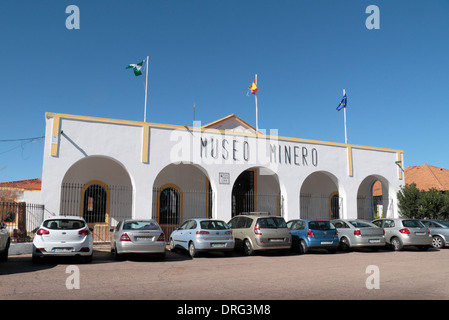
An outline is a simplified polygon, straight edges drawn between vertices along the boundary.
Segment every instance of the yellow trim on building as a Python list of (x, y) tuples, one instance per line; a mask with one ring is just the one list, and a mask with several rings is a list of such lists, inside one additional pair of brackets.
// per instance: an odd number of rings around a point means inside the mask
[[(333, 142), (296, 138), (279, 136), (275, 136), (245, 132), (238, 132), (226, 130), (213, 129), (205, 127), (194, 127), (178, 125), (173, 125), (127, 120), (120, 120), (87, 116), (72, 115), (47, 112), (45, 118), (53, 118), (53, 128), (52, 133), (54, 141), (52, 141), (51, 156), (57, 156), (58, 152), (59, 137), (61, 119), (79, 120), (84, 121), (134, 126), (143, 127), (142, 152), (142, 162), (148, 163), (149, 159), (149, 132), (150, 128), (154, 128), (178, 130), (204, 132), (230, 135), (237, 136), (242, 136), (269, 139), (274, 139), (278, 141), (295, 142), (320, 145), (326, 146), (343, 147), (348, 148), (348, 153), (349, 175), (353, 177), (352, 160), (352, 148), (359, 149), (377, 151), (396, 153), (398, 154), (398, 160), (401, 160), (401, 155), (403, 154), (403, 150), (387, 148), (365, 146)], [(230, 116), (228, 116), (211, 123), (206, 126), (222, 121)], [(402, 179), (402, 172), (400, 172), (399, 179)]]

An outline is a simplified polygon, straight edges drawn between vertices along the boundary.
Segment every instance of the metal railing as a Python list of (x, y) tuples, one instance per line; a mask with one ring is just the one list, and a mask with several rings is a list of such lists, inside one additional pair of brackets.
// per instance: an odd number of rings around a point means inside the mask
[(31, 204), (23, 202), (0, 202), (0, 221), (6, 224), (7, 230), (9, 231), (12, 242), (28, 242), (33, 240), (35, 230), (39, 227), (43, 220), (44, 214), (44, 205), (36, 204)]

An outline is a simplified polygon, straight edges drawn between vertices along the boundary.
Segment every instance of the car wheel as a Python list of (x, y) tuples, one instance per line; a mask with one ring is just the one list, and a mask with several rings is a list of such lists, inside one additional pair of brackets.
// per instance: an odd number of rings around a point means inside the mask
[(345, 238), (341, 238), (340, 245), (341, 250), (345, 252), (349, 252), (351, 249), (350, 244), (348, 239), (344, 237)]
[(308, 253), (309, 250), (307, 245), (305, 241), (303, 240), (301, 240), (299, 246), (299, 251), (301, 254), (305, 254)]
[(244, 242), (243, 246), (244, 252), (245, 255), (250, 256), (254, 255), (254, 250), (249, 240), (247, 238)]
[(9, 244), (9, 239), (6, 245), (5, 250), (1, 253), (0, 254), (0, 262), (6, 262), (8, 258)]
[(197, 255), (197, 251), (193, 242), (190, 242), (189, 245), (189, 253), (192, 258), (196, 257)]
[(433, 247), (439, 249), (443, 247), (444, 245), (443, 239), (439, 236), (434, 236), (432, 239), (432, 243)]
[(32, 262), (33, 264), (37, 264), (41, 262), (41, 257), (33, 254), (32, 257)]
[(120, 261), (124, 260), (123, 259), (123, 255), (118, 253), (117, 247), (115, 245), (114, 252), (114, 256), (115, 260)]
[(396, 237), (395, 237), (393, 238), (392, 238), (390, 242), (391, 242), (392, 247), (394, 251), (399, 251), (403, 249), (403, 245), (400, 239)]

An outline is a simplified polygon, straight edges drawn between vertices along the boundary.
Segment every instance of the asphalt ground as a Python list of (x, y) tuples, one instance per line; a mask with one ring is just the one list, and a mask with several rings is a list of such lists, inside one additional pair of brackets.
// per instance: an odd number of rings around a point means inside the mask
[(399, 252), (383, 249), (375, 253), (370, 250), (359, 250), (347, 253), (339, 252), (332, 254), (322, 251), (301, 255), (290, 252), (263, 252), (247, 258), (236, 252), (232, 257), (226, 257), (220, 253), (206, 253), (197, 258), (191, 259), (186, 252), (167, 252), (165, 260), (158, 260), (151, 256), (130, 256), (124, 261), (114, 261), (107, 247), (96, 247), (92, 263), (85, 263), (73, 258), (52, 258), (37, 264), (32, 264), (30, 254), (10, 255), (8, 261), (0, 264), (0, 300), (111, 300), (224, 300), (228, 301), (251, 300), (444, 300), (449, 298), (449, 249), (420, 251), (412, 247)]

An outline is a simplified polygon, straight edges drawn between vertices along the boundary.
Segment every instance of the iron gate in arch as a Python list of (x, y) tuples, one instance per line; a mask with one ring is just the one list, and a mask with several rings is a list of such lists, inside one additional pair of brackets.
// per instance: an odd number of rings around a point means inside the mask
[(93, 230), (93, 239), (95, 243), (105, 243), (110, 242), (110, 234), (109, 230), (117, 225), (120, 220), (127, 219), (132, 217), (132, 209), (133, 189), (127, 186), (113, 185), (107, 185), (100, 183), (83, 184), (75, 183), (62, 183), (61, 190), (60, 214), (65, 215), (82, 216)]

